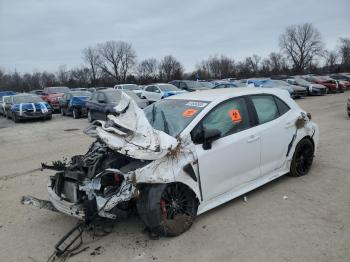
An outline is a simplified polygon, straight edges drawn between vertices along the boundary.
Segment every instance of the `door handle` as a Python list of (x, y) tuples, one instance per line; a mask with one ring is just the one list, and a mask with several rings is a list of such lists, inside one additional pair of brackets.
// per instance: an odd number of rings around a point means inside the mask
[(256, 135), (252, 135), (248, 138), (247, 142), (250, 143), (255, 141), (259, 139), (261, 137)]

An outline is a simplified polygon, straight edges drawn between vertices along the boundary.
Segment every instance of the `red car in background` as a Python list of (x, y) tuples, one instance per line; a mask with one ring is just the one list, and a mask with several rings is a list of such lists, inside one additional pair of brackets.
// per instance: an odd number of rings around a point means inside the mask
[(323, 85), (327, 87), (328, 91), (328, 93), (344, 92), (344, 89), (342, 85), (340, 85), (338, 81), (330, 78), (331, 77), (325, 76), (319, 76), (307, 75), (302, 77), (304, 78), (304, 79), (310, 82)]
[(47, 102), (53, 109), (54, 110), (60, 110), (59, 99), (63, 97), (64, 94), (70, 91), (71, 90), (67, 87), (61, 86), (59, 87), (48, 87), (44, 88), (43, 92), (41, 96), (43, 100)]
[(336, 79), (331, 76), (320, 76), (322, 79), (327, 80), (333, 80), (337, 82), (339, 86), (342, 91), (349, 90), (350, 88), (350, 83), (349, 81)]

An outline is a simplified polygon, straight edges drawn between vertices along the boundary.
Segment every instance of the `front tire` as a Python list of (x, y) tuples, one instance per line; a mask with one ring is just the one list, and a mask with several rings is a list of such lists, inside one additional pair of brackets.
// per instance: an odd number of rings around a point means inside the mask
[(19, 120), (16, 114), (14, 113), (12, 113), (12, 120), (16, 123), (20, 122), (19, 121)]
[(289, 176), (298, 177), (308, 174), (308, 173), (311, 168), (313, 162), (314, 154), (314, 146), (311, 140), (307, 138), (303, 138), (297, 145), (292, 159)]
[(88, 110), (87, 114), (88, 122), (90, 122), (90, 124), (93, 120), (92, 115), (90, 110)]
[(189, 187), (180, 183), (173, 183), (169, 184), (145, 185), (141, 190), (141, 195), (137, 202), (137, 208), (139, 215), (149, 230), (157, 234), (165, 236), (177, 236), (188, 230), (192, 225), (197, 213), (198, 203), (195, 195)]
[(73, 118), (76, 119), (78, 119), (80, 116), (79, 110), (76, 108), (74, 108), (72, 114), (73, 114)]

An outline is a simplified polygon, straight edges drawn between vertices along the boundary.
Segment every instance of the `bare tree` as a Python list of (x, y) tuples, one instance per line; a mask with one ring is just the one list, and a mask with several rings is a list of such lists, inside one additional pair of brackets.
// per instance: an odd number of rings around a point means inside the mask
[(81, 67), (83, 68), (76, 68), (70, 71), (70, 86), (81, 87), (87, 87), (90, 81), (90, 77), (91, 73), (89, 68), (85, 67)]
[(136, 53), (132, 47), (132, 45), (128, 43), (122, 43), (120, 47), (121, 64), (120, 73), (122, 77), (122, 81), (125, 82), (127, 77), (127, 75), (130, 70), (136, 63)]
[(338, 55), (336, 51), (330, 51), (326, 50), (324, 53), (325, 59), (325, 65), (328, 71), (329, 71), (333, 72), (335, 69), (337, 65), (338, 59)]
[(210, 57), (206, 60), (203, 60), (197, 67), (197, 71), (203, 75), (207, 78), (219, 79), (231, 77), (235, 75), (235, 67), (234, 60), (226, 56), (222, 55), (220, 56), (222, 57), (214, 56)]
[(288, 58), (292, 61), (294, 69), (298, 73), (303, 73), (306, 67), (311, 63), (315, 56), (322, 55), (323, 49), (324, 44), (323, 44), (320, 32), (310, 23), (306, 23), (304, 24), (288, 26), (286, 30), (280, 37), (279, 42), (280, 48), (284, 51)]
[(85, 48), (82, 52), (84, 61), (88, 64), (90, 68), (91, 78), (93, 86), (97, 86), (97, 80), (98, 66), (100, 58), (99, 54), (96, 48), (92, 47), (87, 47), (89, 48)]
[(150, 58), (148, 59), (142, 60), (138, 65), (136, 69), (136, 73), (140, 81), (144, 83), (152, 82), (156, 80), (157, 78), (158, 61), (154, 58)]
[(259, 72), (260, 66), (261, 57), (255, 54), (252, 56), (250, 56), (245, 59), (245, 64), (247, 68), (248, 68), (250, 72), (252, 72), (254, 76), (257, 76)]
[(350, 69), (350, 38), (339, 38), (339, 40), (340, 44), (338, 48), (340, 50), (338, 51), (340, 56), (342, 66), (347, 70)]
[(174, 57), (170, 55), (166, 56), (161, 60), (159, 67), (160, 74), (160, 78), (164, 81), (168, 81), (172, 80), (176, 78), (181, 78), (183, 74), (183, 67), (179, 61)]
[(104, 74), (106, 74), (115, 79), (115, 81), (125, 80), (128, 72), (135, 63), (136, 61), (136, 54), (131, 45), (132, 44), (121, 41), (107, 41), (107, 42), (100, 44), (97, 46), (100, 57), (98, 65)]
[(57, 80), (58, 80), (60, 85), (64, 85), (64, 86), (68, 85), (69, 81), (69, 71), (67, 69), (66, 65), (60, 65), (57, 74)]

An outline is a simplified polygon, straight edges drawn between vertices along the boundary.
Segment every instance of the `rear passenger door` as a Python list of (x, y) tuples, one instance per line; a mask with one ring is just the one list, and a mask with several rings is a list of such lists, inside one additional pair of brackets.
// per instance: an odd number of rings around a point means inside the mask
[(295, 121), (291, 121), (291, 111), (287, 104), (277, 97), (269, 94), (264, 94), (260, 95), (254, 95), (250, 97), (255, 109), (258, 125), (256, 128), (261, 138), (261, 174), (262, 176), (270, 174), (282, 167), (285, 162), (288, 146), (293, 137), (295, 130)]

